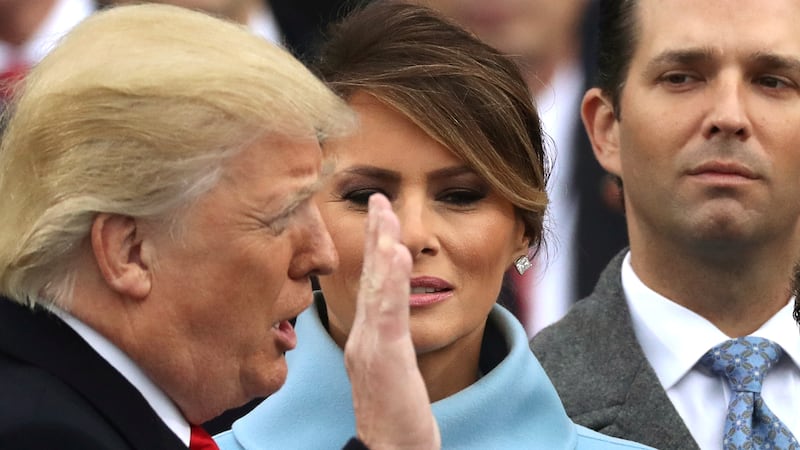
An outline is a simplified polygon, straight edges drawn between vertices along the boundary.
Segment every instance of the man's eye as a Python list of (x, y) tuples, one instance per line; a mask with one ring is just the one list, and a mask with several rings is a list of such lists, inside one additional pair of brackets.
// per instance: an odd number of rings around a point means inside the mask
[(297, 208), (292, 208), (291, 210), (287, 211), (279, 216), (274, 218), (269, 221), (264, 223), (267, 230), (274, 235), (280, 235), (287, 227)]
[(760, 85), (767, 88), (775, 89), (779, 89), (788, 87), (788, 82), (780, 78), (773, 76), (763, 76), (756, 79), (755, 82)]
[(660, 78), (664, 81), (670, 84), (676, 84), (674, 85), (684, 84), (689, 82), (693, 80), (694, 78), (688, 74), (684, 73), (669, 73)]

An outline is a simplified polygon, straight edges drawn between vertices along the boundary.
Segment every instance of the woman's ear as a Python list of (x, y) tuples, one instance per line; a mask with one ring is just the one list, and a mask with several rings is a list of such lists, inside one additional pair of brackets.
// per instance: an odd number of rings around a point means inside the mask
[(91, 241), (93, 254), (102, 276), (106, 283), (110, 288), (125, 297), (140, 300), (145, 298), (151, 290), (152, 277), (150, 266), (142, 256), (142, 242), (143, 238), (135, 218), (116, 214), (100, 213), (94, 219), (91, 229)]
[(528, 255), (530, 248), (530, 239), (528, 236), (524, 236), (519, 242), (517, 247), (514, 252), (515, 259), (519, 257), (524, 255)]
[(621, 165), (619, 149), (619, 122), (614, 112), (613, 103), (602, 92), (599, 88), (592, 88), (585, 93), (581, 107), (581, 116), (596, 158), (600, 165), (607, 171), (621, 178)]
[(512, 253), (512, 263), (522, 256), (529, 256), (531, 239), (527, 233), (525, 224), (521, 219), (519, 222), (519, 229), (517, 232), (517, 236), (515, 237), (516, 243)]

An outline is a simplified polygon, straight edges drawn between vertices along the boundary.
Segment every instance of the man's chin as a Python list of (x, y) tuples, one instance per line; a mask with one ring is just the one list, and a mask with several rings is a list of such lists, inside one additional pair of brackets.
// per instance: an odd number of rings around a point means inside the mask
[(281, 388), (286, 381), (288, 374), (288, 367), (284, 355), (280, 354), (272, 363), (267, 366), (262, 368), (255, 377), (251, 380), (250, 389), (246, 390), (247, 396), (242, 403), (250, 402), (253, 398), (266, 397), (273, 394)]

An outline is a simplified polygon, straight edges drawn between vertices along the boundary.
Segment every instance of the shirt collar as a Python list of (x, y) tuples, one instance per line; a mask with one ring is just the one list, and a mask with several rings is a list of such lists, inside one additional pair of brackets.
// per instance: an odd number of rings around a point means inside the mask
[[(647, 358), (665, 390), (670, 389), (687, 374), (710, 348), (730, 338), (709, 321), (696, 313), (670, 300), (647, 287), (635, 273), (630, 263), (630, 251), (623, 260), (621, 277), (623, 288), (637, 338)], [(793, 299), (751, 335), (769, 339), (779, 344), (795, 364), (800, 367), (800, 334), (792, 316)]]
[(138, 390), (160, 418), (188, 447), (190, 439), (190, 426), (177, 407), (169, 398), (141, 369), (127, 354), (105, 337), (69, 313), (55, 306), (49, 306), (49, 309), (66, 323), (78, 334), (103, 358), (118, 371)]

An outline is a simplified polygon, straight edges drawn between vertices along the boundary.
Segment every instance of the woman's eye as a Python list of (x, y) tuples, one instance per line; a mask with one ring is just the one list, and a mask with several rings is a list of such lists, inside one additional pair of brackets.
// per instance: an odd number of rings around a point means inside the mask
[(375, 193), (383, 193), (378, 189), (374, 189), (371, 188), (367, 189), (360, 189), (347, 192), (340, 197), (347, 202), (358, 206), (362, 206), (366, 207), (368, 204), (368, 200), (371, 195)]
[(445, 191), (439, 196), (438, 200), (456, 206), (468, 206), (478, 202), (487, 196), (484, 192), (474, 190), (460, 189), (455, 189), (453, 190)]

